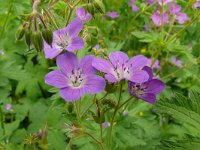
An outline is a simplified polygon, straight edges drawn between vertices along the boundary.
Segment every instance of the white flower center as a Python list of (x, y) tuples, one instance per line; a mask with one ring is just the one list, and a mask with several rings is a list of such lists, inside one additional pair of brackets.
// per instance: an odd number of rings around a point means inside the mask
[(112, 70), (112, 74), (116, 77), (115, 78), (118, 80), (124, 79), (130, 77), (130, 67), (132, 66), (128, 66), (128, 62), (125, 62), (121, 64), (118, 62), (114, 67), (113, 72)]
[(55, 38), (56, 47), (59, 49), (64, 49), (64, 47), (69, 45), (70, 40), (67, 34), (65, 33), (66, 34), (59, 35), (58, 34)]
[(85, 80), (85, 79), (82, 69), (78, 68), (76, 68), (72, 70), (68, 77), (69, 79), (69, 83), (71, 87), (75, 88), (79, 88), (84, 84)]

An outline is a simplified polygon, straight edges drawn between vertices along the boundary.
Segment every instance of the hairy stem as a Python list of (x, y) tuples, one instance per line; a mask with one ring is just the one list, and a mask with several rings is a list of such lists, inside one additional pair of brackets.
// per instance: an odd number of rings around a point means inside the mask
[(116, 115), (120, 105), (120, 103), (122, 92), (122, 88), (123, 84), (121, 82), (120, 85), (119, 96), (118, 101), (117, 106), (116, 106), (113, 114), (110, 122), (110, 126), (109, 139), (109, 149), (111, 149), (112, 141), (112, 133), (114, 121)]
[(47, 11), (47, 10), (43, 8), (44, 11), (46, 15), (52, 23), (52, 25), (53, 25), (55, 29), (59, 29), (58, 25), (57, 25), (55, 20), (51, 13)]
[(84, 133), (93, 139), (96, 143), (100, 144), (102, 150), (104, 150), (104, 148), (101, 142), (92, 135), (90, 133), (86, 132), (84, 132)]
[(37, 13), (38, 5), (40, 4), (40, 0), (35, 0), (33, 4), (32, 11), (33, 13)]

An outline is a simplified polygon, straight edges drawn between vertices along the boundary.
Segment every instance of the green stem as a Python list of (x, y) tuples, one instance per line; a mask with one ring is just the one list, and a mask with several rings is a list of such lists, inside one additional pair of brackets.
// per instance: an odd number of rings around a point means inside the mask
[(69, 12), (67, 17), (66, 26), (67, 26), (72, 15), (73, 9), (83, 0), (79, 0), (77, 3), (72, 6), (67, 2), (69, 1), (66, 2), (69, 9)]
[(80, 118), (80, 114), (78, 106), (78, 101), (76, 101), (75, 104), (76, 111), (78, 118)]
[(120, 84), (120, 88), (118, 102), (116, 107), (115, 108), (112, 118), (110, 122), (110, 126), (109, 139), (109, 149), (111, 149), (112, 141), (112, 133), (114, 121), (116, 115), (119, 108), (121, 98), (122, 92), (122, 88), (123, 84), (121, 82)]
[[(146, 7), (145, 7), (138, 13), (137, 14), (132, 20), (131, 18), (129, 25), (132, 25), (133, 21), (136, 19), (143, 13), (156, 4), (156, 2), (154, 2), (154, 3)], [(128, 30), (129, 32), (129, 27)]]
[(43, 7), (43, 9), (45, 13), (52, 23), (52, 25), (53, 25), (55, 29), (59, 29), (58, 25), (56, 23), (55, 18), (50, 14), (52, 13), (50, 13), (45, 9)]
[(198, 21), (199, 14), (198, 16), (197, 14), (197, 16), (192, 19), (194, 20), (191, 20), (188, 24), (187, 23), (185, 27), (172, 36), (168, 41), (169, 42), (170, 41), (174, 41), (172, 40), (176, 39), (177, 36), (183, 32), (191, 25), (196, 21)]
[(86, 132), (84, 132), (84, 133), (93, 139), (96, 143), (100, 144), (102, 150), (104, 150), (104, 148), (101, 142), (92, 135), (90, 133)]
[(5, 30), (6, 25), (8, 21), (9, 16), (12, 9), (12, 5), (10, 5), (7, 15), (5, 16), (5, 20), (3, 26), (1, 30), (1, 34), (0, 39), (2, 38)]
[(105, 98), (108, 94), (106, 91), (106, 94), (101, 98), (98, 100), (100, 101)]
[(172, 22), (170, 26), (166, 36), (164, 40), (165, 41), (167, 41), (168, 37), (169, 37), (171, 32), (173, 28), (174, 23), (176, 19), (176, 18), (175, 14), (172, 19)]
[(129, 98), (117, 108), (121, 109), (119, 108), (121, 108), (133, 98), (132, 96)]
[(0, 111), (1, 123), (1, 127), (3, 131), (3, 137), (5, 134), (5, 129), (3, 116), (3, 112), (1, 108), (1, 105), (0, 107)]
[(71, 7), (69, 7), (69, 12), (67, 17), (66, 26), (67, 26), (71, 17), (72, 13), (72, 11), (73, 11)]
[(95, 94), (91, 104), (90, 105), (82, 114), (81, 119), (85, 114), (86, 113), (87, 113), (91, 107), (95, 104), (96, 94)]
[(102, 128), (102, 124), (100, 124), (100, 141), (103, 145), (103, 133)]

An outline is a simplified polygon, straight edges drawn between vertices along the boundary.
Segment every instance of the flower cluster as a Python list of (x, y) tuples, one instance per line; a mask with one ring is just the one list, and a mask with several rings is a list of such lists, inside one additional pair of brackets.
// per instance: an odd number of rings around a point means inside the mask
[[(106, 80), (112, 84), (116, 84), (122, 80), (128, 81), (129, 85), (127, 91), (129, 91), (132, 96), (145, 100), (151, 103), (155, 102), (156, 98), (155, 94), (159, 93), (163, 90), (165, 86), (163, 82), (157, 79), (153, 79), (152, 70), (147, 66), (152, 66), (152, 61), (144, 56), (140, 55), (135, 56), (129, 59), (128, 55), (121, 51), (113, 52), (109, 53), (109, 60), (102, 58), (98, 58), (93, 55), (89, 55), (85, 56), (79, 61), (77, 57), (73, 52), (84, 47), (84, 42), (82, 38), (77, 35), (81, 32), (84, 22), (88, 22), (91, 18), (91, 15), (83, 8), (78, 8), (76, 12), (77, 18), (72, 21), (64, 28), (57, 30), (53, 32), (53, 39), (52, 46), (44, 42), (44, 49), (46, 58), (50, 58), (51, 59), (57, 56), (56, 63), (59, 69), (52, 71), (46, 75), (45, 79), (45, 83), (60, 89), (60, 96), (67, 101), (71, 102), (79, 99), (85, 94), (96, 94), (104, 91), (106, 84)], [(153, 68), (161, 69), (160, 68), (158, 60), (156, 60), (152, 67)], [(112, 17), (119, 17), (113, 12), (111, 12), (107, 15)], [(98, 71), (104, 73), (104, 77), (100, 76), (95, 73)], [(59, 55), (63, 50), (69, 51), (63, 54)], [(133, 7), (134, 3), (132, 0), (130, 3)], [(99, 49), (99, 44), (94, 48)]]
[[(141, 55), (135, 56), (129, 60), (128, 56), (124, 53), (119, 51), (110, 53), (109, 57), (110, 61), (106, 60), (102, 58), (97, 58), (92, 55), (86, 55), (79, 63), (75, 54), (68, 52), (57, 57), (57, 65), (59, 68), (59, 70), (55, 70), (47, 74), (45, 78), (45, 82), (50, 85), (55, 87), (60, 88), (60, 96), (68, 101), (73, 101), (77, 100), (86, 93), (93, 94), (103, 92), (105, 87), (106, 83), (105, 79), (100, 76), (96, 75), (97, 70), (105, 73), (105, 77), (109, 82), (113, 83), (118, 82), (122, 80), (126, 80), (130, 82), (129, 86), (129, 91), (131, 95), (143, 99), (144, 95), (148, 96), (152, 96), (148, 102), (155, 102), (155, 94), (157, 94), (163, 90), (164, 84), (159, 80), (158, 84), (156, 79), (152, 79), (152, 75), (149, 72), (149, 70), (144, 69), (148, 62), (147, 58)], [(145, 93), (149, 90), (141, 92), (136, 90), (134, 94), (130, 88), (137, 85), (146, 86), (150, 88), (160, 88), (159, 92), (149, 93)], [(162, 85), (162, 88), (158, 87)], [(138, 92), (140, 93), (138, 97)]]
[[(166, 24), (170, 22), (169, 19), (169, 15), (171, 15), (173, 19), (172, 18), (172, 23), (175, 20), (177, 20), (179, 24), (184, 24), (188, 19), (189, 21), (188, 15), (182, 12), (181, 11), (181, 6), (177, 4), (171, 0), (158, 0), (158, 4), (159, 4), (161, 9), (164, 9), (161, 11), (157, 9), (155, 13), (153, 13), (152, 17), (151, 15), (152, 20), (156, 26), (160, 26)], [(169, 12), (166, 11), (168, 10), (165, 10), (164, 6), (168, 4), (169, 2), (170, 4)]]

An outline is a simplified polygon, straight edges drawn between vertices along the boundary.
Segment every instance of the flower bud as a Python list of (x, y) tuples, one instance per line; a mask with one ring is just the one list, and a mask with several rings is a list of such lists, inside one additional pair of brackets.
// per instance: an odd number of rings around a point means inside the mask
[(94, 6), (96, 11), (101, 13), (104, 14), (105, 12), (105, 8), (103, 2), (100, 0), (95, 0), (94, 2)]
[(29, 49), (30, 49), (31, 41), (31, 31), (26, 31), (25, 34), (25, 41)]
[(43, 31), (42, 29), (42, 35), (45, 41), (50, 45), (52, 45), (53, 39), (53, 35), (52, 31), (48, 29), (44, 29)]
[(16, 38), (17, 40), (21, 40), (23, 37), (25, 33), (25, 29), (23, 25), (21, 25), (18, 29), (16, 33)]
[(43, 41), (41, 33), (36, 31), (36, 33), (35, 31), (32, 35), (32, 42), (34, 46), (37, 51), (41, 51), (43, 48)]
[(90, 3), (86, 5), (86, 9), (91, 15), (92, 13), (92, 17), (95, 13), (95, 9), (93, 5), (93, 4)]

